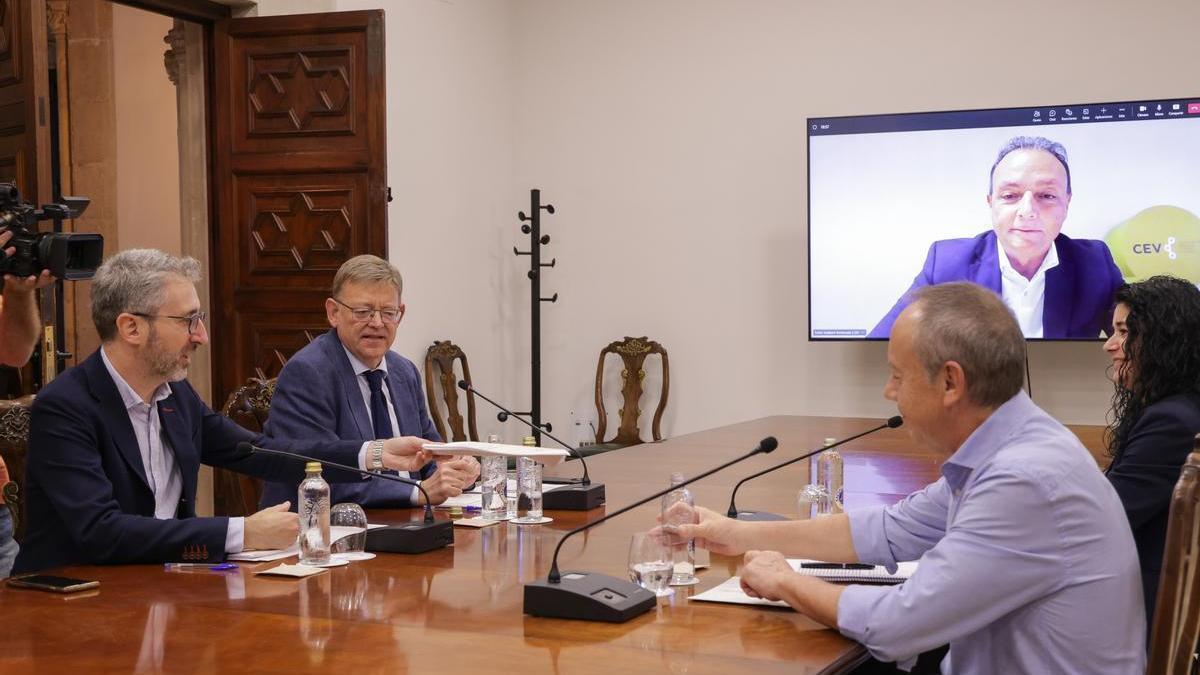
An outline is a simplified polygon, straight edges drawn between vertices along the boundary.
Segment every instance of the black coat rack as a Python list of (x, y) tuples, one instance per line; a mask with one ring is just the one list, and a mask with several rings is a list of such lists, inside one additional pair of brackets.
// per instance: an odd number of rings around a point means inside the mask
[[(540, 403), (541, 391), (541, 347), (540, 306), (542, 302), (555, 303), (558, 298), (558, 292), (548, 298), (541, 297), (541, 267), (555, 267), (556, 258), (552, 258), (551, 263), (541, 263), (540, 247), (550, 244), (550, 235), (541, 233), (541, 211), (554, 215), (554, 207), (550, 204), (541, 204), (540, 189), (530, 189), (530, 211), (528, 215), (523, 211), (518, 211), (518, 217), (522, 222), (521, 231), (530, 237), (530, 251), (520, 251), (515, 245), (512, 250), (516, 256), (530, 256), (530, 268), (527, 275), (531, 282), (530, 300), (531, 304), (531, 411), (524, 413), (517, 413), (529, 416), (534, 426), (533, 434), (536, 442), (540, 446), (540, 428), (552, 433), (552, 425), (548, 422), (542, 424)], [(506, 417), (498, 417), (502, 422)]]

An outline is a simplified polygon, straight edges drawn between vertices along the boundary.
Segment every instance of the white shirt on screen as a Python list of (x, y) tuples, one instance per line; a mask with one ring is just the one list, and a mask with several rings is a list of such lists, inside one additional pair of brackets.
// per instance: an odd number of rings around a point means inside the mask
[(1002, 298), (1014, 313), (1025, 337), (1030, 338), (1043, 338), (1043, 317), (1046, 281), (1046, 272), (1060, 264), (1055, 243), (1051, 246), (1032, 279), (1027, 279), (1013, 267), (1002, 246), (998, 244), (997, 247), (1001, 277)]

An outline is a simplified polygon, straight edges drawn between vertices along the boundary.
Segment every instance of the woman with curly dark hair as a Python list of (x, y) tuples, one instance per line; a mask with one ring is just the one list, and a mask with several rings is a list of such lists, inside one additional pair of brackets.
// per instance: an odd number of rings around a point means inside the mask
[(1103, 347), (1112, 359), (1109, 372), (1115, 388), (1105, 440), (1112, 461), (1106, 473), (1122, 500), (1138, 547), (1149, 627), (1152, 622), (1167, 529), (1171, 495), (1200, 427), (1200, 289), (1188, 281), (1168, 276), (1158, 276), (1123, 286), (1117, 291), (1112, 334)]

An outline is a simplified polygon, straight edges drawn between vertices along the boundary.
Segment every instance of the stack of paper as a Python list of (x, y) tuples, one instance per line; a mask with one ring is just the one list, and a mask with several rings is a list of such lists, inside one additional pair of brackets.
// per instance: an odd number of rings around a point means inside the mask
[(520, 457), (530, 457), (547, 466), (552, 466), (556, 465), (569, 456), (568, 451), (562, 449), (515, 445), (493, 443), (464, 441), (449, 443), (427, 443), (422, 446), (435, 455), (450, 456), (464, 455), (487, 456)]

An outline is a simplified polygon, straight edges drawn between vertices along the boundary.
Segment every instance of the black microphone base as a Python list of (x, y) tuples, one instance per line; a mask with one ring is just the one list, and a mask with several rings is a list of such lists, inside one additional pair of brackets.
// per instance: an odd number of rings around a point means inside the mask
[(543, 491), (542, 497), (544, 510), (576, 510), (585, 511), (604, 505), (605, 501), (605, 489), (603, 484), (597, 483), (592, 483), (588, 485), (574, 484), (565, 485), (550, 491)]
[(524, 586), (524, 613), (534, 616), (621, 623), (654, 609), (658, 601), (654, 594), (629, 581), (605, 575), (587, 572), (563, 572), (560, 583), (551, 583), (545, 579), (529, 583)]
[(370, 529), (366, 534), (365, 552), (380, 552), (413, 554), (422, 553), (444, 547), (454, 543), (453, 521), (443, 520), (430, 523), (419, 521), (413, 521), (399, 525)]
[(757, 511), (739, 511), (736, 519), (744, 521), (780, 521), (791, 520), (788, 518), (774, 513)]

